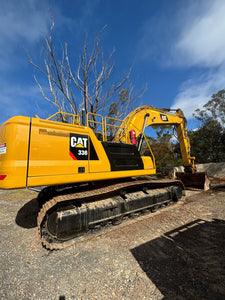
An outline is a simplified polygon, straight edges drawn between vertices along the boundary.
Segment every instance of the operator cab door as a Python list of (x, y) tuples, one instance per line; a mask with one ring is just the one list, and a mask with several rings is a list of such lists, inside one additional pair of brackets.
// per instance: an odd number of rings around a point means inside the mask
[(89, 140), (86, 128), (79, 126), (34, 118), (32, 120), (30, 138), (29, 162), (28, 177), (43, 176), (68, 175), (83, 173), (87, 173), (89, 169), (88, 154), (88, 144)]

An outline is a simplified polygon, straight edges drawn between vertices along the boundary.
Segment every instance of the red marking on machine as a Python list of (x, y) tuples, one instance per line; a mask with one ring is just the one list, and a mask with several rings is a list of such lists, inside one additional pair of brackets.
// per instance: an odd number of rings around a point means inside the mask
[(69, 153), (73, 160), (77, 160), (77, 159), (71, 151)]

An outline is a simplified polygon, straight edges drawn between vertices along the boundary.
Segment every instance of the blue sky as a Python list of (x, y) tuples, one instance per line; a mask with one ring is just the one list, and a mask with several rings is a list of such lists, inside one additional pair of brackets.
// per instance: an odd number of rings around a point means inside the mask
[(6, 1), (0, 0), (0, 66), (0, 124), (12, 116), (19, 115), (34, 116), (34, 112), (45, 118), (43, 111), (50, 112), (34, 80), (34, 68), (29, 64), (27, 52), (31, 55), (34, 61), (38, 63), (43, 40), (48, 34), (51, 23), (50, 16), (54, 18), (55, 24), (54, 39), (67, 43), (70, 52), (76, 60), (81, 51), (86, 34), (91, 43), (105, 24), (107, 26), (102, 35), (102, 46), (106, 54), (110, 54), (113, 49), (116, 49), (112, 60), (115, 64), (115, 79), (119, 78), (134, 64), (132, 79), (137, 90), (147, 83), (147, 91), (137, 105), (148, 104), (158, 107), (165, 107), (182, 108), (189, 121), (189, 126), (195, 127), (191, 117), (194, 110), (208, 101), (213, 93), (225, 88), (225, 0), (134, 0), (74, 0), (69, 1), (40, 0)]

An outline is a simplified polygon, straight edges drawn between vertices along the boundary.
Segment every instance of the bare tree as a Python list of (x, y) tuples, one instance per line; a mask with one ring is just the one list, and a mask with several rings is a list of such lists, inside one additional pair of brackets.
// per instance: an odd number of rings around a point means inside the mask
[[(105, 27), (100, 31), (97, 37), (92, 51), (89, 54), (87, 40), (84, 41), (83, 51), (79, 59), (78, 65), (73, 68), (69, 57), (67, 43), (62, 48), (62, 54), (60, 59), (57, 58), (56, 51), (56, 47), (53, 42), (53, 37), (54, 21), (52, 21), (49, 37), (45, 39), (44, 44), (45, 56), (43, 60), (43, 66), (38, 66), (30, 57), (29, 61), (37, 70), (47, 78), (51, 97), (45, 91), (35, 75), (34, 77), (44, 98), (60, 111), (79, 114), (84, 107), (86, 113), (90, 112), (94, 114), (100, 113), (104, 114), (109, 111), (113, 96), (120, 95), (122, 87), (128, 83), (127, 96), (126, 101), (117, 101), (117, 110), (116, 117), (121, 117), (130, 105), (138, 96), (131, 97), (133, 88), (129, 80), (132, 69), (132, 66), (124, 77), (116, 83), (111, 83), (111, 78), (114, 71), (114, 66), (112, 62), (113, 50), (105, 60), (103, 51), (100, 46), (100, 37)], [(66, 121), (65, 116), (61, 114), (61, 120)], [(138, 94), (144, 94), (142, 92)]]

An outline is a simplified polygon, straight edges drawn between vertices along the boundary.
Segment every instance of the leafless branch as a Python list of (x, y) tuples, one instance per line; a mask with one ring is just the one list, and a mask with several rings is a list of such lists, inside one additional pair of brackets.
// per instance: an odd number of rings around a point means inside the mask
[[(86, 40), (84, 41), (83, 50), (78, 62), (77, 66), (73, 67), (70, 62), (67, 43), (61, 47), (62, 56), (59, 60), (56, 54), (56, 46), (53, 40), (54, 21), (52, 21), (49, 36), (44, 40), (45, 58), (41, 61), (45, 63), (42, 68), (29, 57), (29, 61), (40, 74), (47, 78), (49, 87), (52, 97), (47, 96), (43, 88), (35, 75), (34, 78), (39, 88), (44, 99), (53, 105), (59, 110), (65, 110), (77, 114), (84, 108), (86, 112), (99, 113), (105, 114), (106, 110), (111, 100), (116, 97), (125, 84), (128, 85), (129, 93), (128, 98), (130, 99), (124, 105), (119, 115), (121, 115), (128, 110), (133, 99), (133, 87), (128, 84), (133, 65), (121, 80), (116, 83), (109, 84), (114, 73), (114, 67), (112, 60), (114, 49), (105, 60), (104, 53), (100, 46), (101, 35), (106, 26), (103, 27), (99, 33), (95, 41), (94, 46), (90, 52)], [(138, 96), (142, 95), (144, 93), (139, 93)]]

